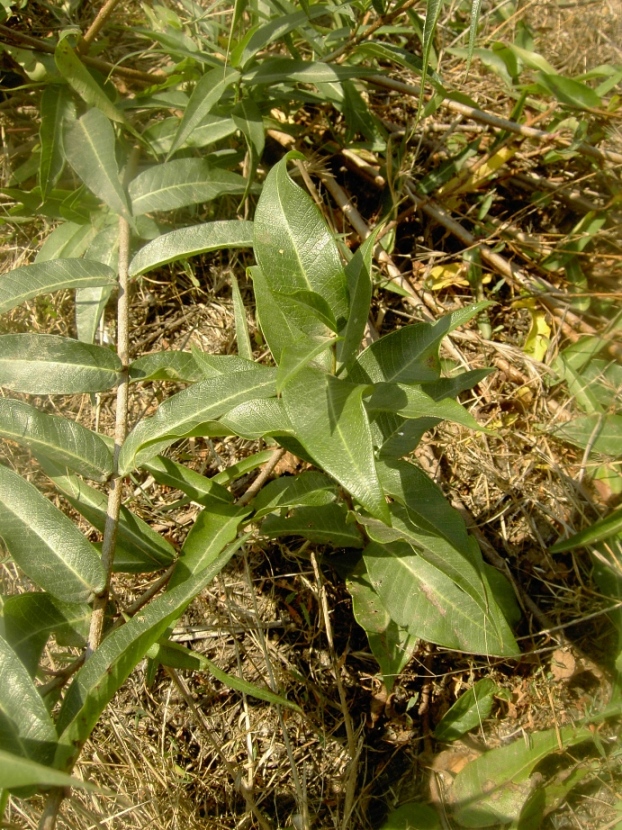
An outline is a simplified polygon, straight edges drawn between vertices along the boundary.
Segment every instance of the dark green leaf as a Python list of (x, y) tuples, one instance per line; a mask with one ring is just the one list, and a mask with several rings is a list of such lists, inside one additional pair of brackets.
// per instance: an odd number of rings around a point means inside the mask
[(175, 230), (161, 236), (147, 244), (135, 255), (130, 264), (129, 271), (130, 276), (134, 277), (173, 261), (184, 259), (207, 252), (224, 248), (253, 247), (253, 223), (245, 220), (223, 220)]
[(53, 632), (58, 644), (81, 647), (85, 644), (91, 617), (91, 606), (85, 603), (65, 603), (44, 592), (16, 594), (5, 599), (3, 608), (4, 634), (7, 641), (22, 661), (30, 675), (34, 678), (44, 647)]
[(443, 717), (435, 729), (434, 734), (435, 739), (441, 741), (455, 741), (471, 730), (481, 725), (488, 717), (492, 711), (493, 697), (498, 690), (497, 684), (489, 678), (484, 678), (478, 681), (453, 704)]
[(338, 327), (331, 308), (324, 298), (312, 290), (299, 289), (292, 292), (273, 292), (277, 302), (284, 300), (288, 300), (293, 301), (301, 305), (306, 312), (319, 320), (322, 324), (336, 334)]
[(181, 490), (193, 500), (200, 502), (206, 496), (227, 503), (233, 502), (233, 495), (220, 484), (168, 458), (157, 456), (140, 465), (150, 473), (158, 483)]
[(348, 522), (348, 511), (344, 505), (331, 503), (316, 507), (300, 507), (293, 510), (291, 516), (285, 518), (281, 518), (275, 515), (269, 515), (262, 524), (262, 533), (269, 537), (290, 536), (301, 536), (319, 544), (329, 545), (336, 548), (341, 547), (359, 548), (363, 546), (363, 540), (355, 524)]
[(51, 84), (44, 88), (41, 99), (41, 119), (39, 133), (41, 152), (39, 166), (39, 182), (44, 200), (58, 180), (65, 163), (65, 156), (62, 139), (63, 131), (63, 122), (66, 117), (73, 116), (74, 110), (68, 88), (65, 84)]
[(371, 262), (376, 236), (375, 232), (369, 236), (358, 249), (345, 268), (345, 272), (349, 297), (349, 311), (345, 326), (340, 332), (342, 339), (337, 345), (337, 359), (340, 364), (347, 365), (356, 355), (364, 335), (367, 323), (372, 295)]
[(119, 359), (115, 353), (106, 348), (88, 344), (55, 335), (31, 334), (24, 333), (0, 335), (0, 385), (17, 391), (40, 395), (49, 394), (68, 394), (104, 391), (115, 386), (118, 380), (118, 374), (122, 367)]
[(284, 507), (301, 506), (319, 506), (329, 504), (335, 501), (337, 494), (337, 488), (333, 481), (322, 473), (314, 471), (307, 471), (293, 477), (282, 477), (266, 484), (251, 503), (255, 510), (254, 519), (258, 519), (269, 513), (276, 511)]
[(322, 339), (315, 341), (302, 334), (298, 343), (292, 343), (284, 347), (281, 353), (277, 376), (277, 394), (281, 394), (284, 387), (303, 369), (311, 363), (317, 364), (316, 358), (332, 346), (335, 340), (330, 338)]
[(33, 486), (5, 467), (0, 465), (0, 532), (11, 555), (27, 576), (42, 588), (62, 600), (70, 602), (80, 602), (88, 600), (92, 593), (96, 594), (104, 588), (105, 575), (99, 558), (94, 548), (70, 520), (66, 517)]
[(383, 521), (390, 522), (387, 504), (376, 472), (371, 434), (361, 398), (366, 387), (351, 384), (314, 369), (303, 369), (283, 390), (283, 401), (297, 438), (315, 461), (341, 484), (373, 515)]
[(377, 70), (361, 67), (343, 66), (315, 61), (308, 61), (288, 58), (266, 57), (257, 68), (244, 73), (242, 80), (245, 85), (250, 86), (262, 84), (276, 84), (287, 83), (322, 84), (337, 83), (354, 78), (364, 78), (370, 75), (377, 74)]
[(179, 351), (164, 351), (144, 355), (131, 363), (129, 370), (130, 381), (172, 380), (188, 382), (195, 382), (201, 380), (204, 376), (195, 361), (192, 353)]
[(557, 553), (575, 549), (581, 547), (593, 546), (614, 536), (622, 532), (622, 506), (607, 516), (595, 522), (587, 528), (573, 535), (567, 539), (558, 542), (548, 550), (552, 553)]
[(242, 520), (252, 512), (249, 507), (241, 507), (205, 496), (202, 500), (204, 508), (198, 515), (185, 541), (174, 571), (168, 586), (171, 590), (202, 572), (212, 564), (226, 546), (235, 539)]
[(402, 805), (390, 813), (380, 830), (440, 830), (441, 826), (440, 818), (433, 808), (425, 804), (417, 802), (413, 802)]

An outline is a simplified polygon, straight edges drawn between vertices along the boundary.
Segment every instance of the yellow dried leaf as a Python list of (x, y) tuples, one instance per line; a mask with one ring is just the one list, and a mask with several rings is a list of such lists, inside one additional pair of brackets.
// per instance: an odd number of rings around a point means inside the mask
[(546, 312), (537, 305), (534, 299), (525, 299), (516, 302), (512, 305), (516, 308), (525, 308), (529, 311), (531, 318), (531, 327), (524, 344), (523, 349), (524, 353), (536, 360), (542, 361), (546, 355), (550, 342), (551, 329), (547, 321)]
[(432, 267), (426, 282), (426, 287), (430, 290), (439, 291), (451, 285), (462, 286), (468, 286), (469, 282), (465, 277), (465, 267), (463, 263), (451, 263), (444, 265), (440, 265)]

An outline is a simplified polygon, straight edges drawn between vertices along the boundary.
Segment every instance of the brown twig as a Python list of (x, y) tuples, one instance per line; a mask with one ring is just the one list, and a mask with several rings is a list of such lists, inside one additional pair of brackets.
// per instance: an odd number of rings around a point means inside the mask
[(322, 59), (328, 63), (333, 61), (342, 56), (350, 50), (369, 37), (381, 27), (388, 24), (405, 11), (417, 5), (418, 0), (407, 0), (402, 5), (390, 12), (381, 16), (362, 32), (352, 37), (344, 44)]
[(87, 31), (84, 35), (78, 47), (78, 51), (85, 54), (94, 40), (107, 21), (118, 4), (120, 0), (107, 0), (97, 14)]
[(275, 450), (272, 457), (266, 463), (257, 477), (249, 487), (237, 501), (237, 506), (242, 506), (251, 501), (263, 486), (272, 473), (285, 452), (285, 448), (280, 448)]
[[(541, 141), (552, 142), (563, 147), (570, 147), (574, 142), (556, 133), (551, 133), (521, 124), (486, 112), (459, 102), (446, 99), (442, 105), (452, 111), (492, 127)], [(404, 83), (385, 76), (371, 76), (366, 79), (374, 85), (404, 93), (417, 98), (421, 95), (419, 88), (413, 85)], [(622, 154), (607, 150), (602, 150), (584, 142), (577, 142), (576, 150), (601, 162), (608, 161), (615, 164), (622, 164)]]
[(66, 795), (66, 788), (54, 788), (48, 795), (38, 826), (38, 830), (54, 830), (62, 802)]

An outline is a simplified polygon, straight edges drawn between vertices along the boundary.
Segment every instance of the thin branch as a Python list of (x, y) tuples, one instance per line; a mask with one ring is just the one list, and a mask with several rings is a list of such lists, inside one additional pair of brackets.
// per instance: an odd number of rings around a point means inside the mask
[(54, 830), (62, 802), (66, 795), (66, 788), (55, 788), (49, 792), (38, 826), (38, 830)]
[(274, 451), (273, 455), (265, 465), (257, 477), (245, 492), (237, 501), (237, 505), (241, 506), (245, 505), (255, 497), (272, 473), (285, 452), (285, 448), (279, 448)]
[[(542, 141), (551, 142), (563, 147), (569, 147), (574, 144), (571, 140), (557, 134), (544, 131), (493, 115), (473, 107), (451, 100), (445, 99), (442, 105), (447, 108), (462, 115), (495, 128)], [(374, 85), (404, 93), (419, 98), (420, 92), (418, 87), (395, 80), (386, 76), (371, 76), (367, 80)], [(601, 162), (608, 161), (618, 165), (622, 163), (622, 154), (607, 150), (602, 150), (584, 142), (580, 142), (575, 146), (578, 151)]]
[(90, 46), (111, 15), (115, 8), (118, 4), (120, 0), (108, 0), (99, 11), (87, 31), (84, 35), (78, 47), (78, 52), (87, 52)]

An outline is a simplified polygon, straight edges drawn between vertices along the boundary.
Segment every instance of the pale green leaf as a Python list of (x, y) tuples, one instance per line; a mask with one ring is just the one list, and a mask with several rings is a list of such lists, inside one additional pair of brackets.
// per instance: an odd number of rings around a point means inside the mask
[(139, 422), (124, 443), (119, 460), (120, 473), (124, 474), (160, 452), (164, 447), (187, 435), (204, 423), (217, 418), (239, 403), (257, 398), (272, 397), (275, 393), (276, 370), (256, 365), (252, 371), (234, 373), (231, 377), (222, 376), (206, 379), (173, 396), (160, 405), (156, 414)]
[(223, 471), (212, 477), (212, 481), (223, 486), (257, 469), (262, 466), (272, 458), (275, 450), (265, 450), (246, 457), (240, 461), (227, 467)]
[(235, 407), (220, 418), (220, 423), (231, 432), (248, 440), (255, 440), (269, 436), (280, 436), (293, 434), (293, 428), (281, 400), (274, 398), (247, 401)]
[(552, 436), (584, 449), (589, 445), (592, 452), (618, 457), (622, 456), (622, 415), (604, 415), (596, 413), (577, 417), (551, 430)]
[(622, 507), (615, 510), (609, 515), (595, 522), (590, 526), (566, 539), (558, 542), (548, 550), (552, 553), (558, 553), (576, 549), (582, 547), (593, 546), (614, 536), (622, 532)]
[(112, 453), (100, 436), (76, 422), (59, 415), (46, 414), (23, 402), (6, 398), (0, 398), (0, 436), (24, 445), (33, 451), (49, 458), (88, 478), (104, 482), (113, 474), (113, 466)]
[(19, 757), (0, 748), (0, 779), (5, 789), (12, 789), (35, 786), (48, 787), (75, 787), (91, 791), (101, 792), (100, 788), (47, 766), (28, 759)]
[(374, 516), (388, 523), (390, 519), (387, 504), (376, 472), (371, 434), (362, 402), (362, 395), (366, 387), (355, 385), (326, 374), (318, 370), (307, 368), (298, 373), (283, 391), (283, 402), (297, 438), (316, 463), (347, 489), (362, 506)]
[(284, 83), (323, 84), (337, 83), (354, 78), (364, 78), (370, 75), (377, 74), (377, 70), (367, 68), (324, 63), (319, 61), (273, 57), (265, 57), (258, 66), (244, 73), (242, 80), (246, 86), (253, 86), (261, 84), (280, 84)]
[(238, 355), (217, 355), (208, 353), (193, 347), (192, 353), (196, 362), (202, 373), (202, 378), (210, 378), (223, 375), (228, 375), (239, 372), (249, 371), (253, 371), (258, 364), (253, 361)]
[(280, 394), (286, 385), (301, 371), (335, 343), (335, 339), (327, 338), (316, 341), (301, 334), (299, 342), (289, 344), (284, 347), (281, 353), (280, 361), (277, 372), (277, 393)]
[(220, 484), (168, 458), (157, 456), (140, 465), (151, 474), (158, 483), (181, 490), (193, 500), (199, 502), (206, 497), (217, 499), (226, 503), (233, 502), (233, 495)]
[(122, 366), (116, 354), (109, 349), (54, 335), (21, 333), (0, 336), (0, 385), (21, 392), (39, 395), (50, 394), (68, 394), (104, 391), (115, 386)]
[(238, 72), (229, 67), (222, 66), (211, 70), (201, 78), (194, 89), (186, 107), (168, 155), (169, 158), (182, 146), (220, 100), (227, 88), (237, 81), (240, 76)]
[(239, 285), (238, 279), (232, 271), (230, 275), (232, 292), (236, 337), (239, 356), (248, 360), (252, 360), (253, 354), (245, 308)]
[(42, 588), (62, 600), (70, 602), (81, 602), (104, 589), (105, 575), (97, 552), (72, 522), (34, 487), (12, 471), (0, 465), (0, 532), (10, 554), (27, 576)]
[(169, 211), (193, 204), (207, 202), (226, 194), (243, 195), (247, 186), (246, 180), (238, 174), (210, 166), (206, 160), (190, 158), (175, 160), (147, 168), (130, 182), (129, 191), (133, 214), (137, 216), (156, 211)]
[(121, 184), (115, 151), (116, 141), (114, 130), (108, 118), (98, 108), (94, 107), (86, 112), (82, 117), (66, 126), (64, 134), (64, 144), (69, 162), (84, 184), (114, 212), (131, 222), (131, 213), (126, 194)]
[(566, 104), (583, 109), (598, 109), (602, 107), (602, 102), (600, 97), (595, 91), (585, 84), (559, 75), (540, 72), (538, 75), (538, 79), (560, 102)]
[(205, 377), (197, 365), (192, 353), (180, 351), (163, 351), (144, 355), (133, 362), (129, 368), (130, 381), (173, 380), (187, 382), (196, 382)]
[[(5, 751), (45, 764), (49, 763), (53, 760), (56, 744), (56, 730), (45, 705), (23, 663), (5, 639), (0, 636), (0, 747)], [(2, 780), (2, 787), (7, 786)]]
[(82, 259), (66, 258), (32, 264), (16, 269), (0, 277), (0, 313), (3, 313), (34, 297), (64, 289), (79, 289), (87, 287), (112, 285), (116, 284), (116, 277), (112, 269), (100, 263)]
[(319, 506), (333, 503), (337, 496), (337, 488), (333, 481), (322, 473), (315, 471), (306, 471), (294, 477), (287, 476), (279, 478), (266, 484), (251, 503), (255, 510), (254, 515), (255, 520), (284, 507), (301, 506)]
[(252, 510), (248, 507), (241, 507), (206, 496), (202, 501), (204, 508), (198, 515), (185, 541), (174, 571), (168, 586), (169, 591), (197, 574), (201, 573), (213, 563), (224, 548), (235, 539), (241, 522)]
[(55, 767), (63, 769), (69, 768), (108, 704), (153, 643), (160, 639), (171, 624), (175, 622), (198, 593), (211, 582), (233, 555), (233, 549), (224, 552), (205, 570), (184, 582), (174, 589), (162, 594), (121, 627), (110, 634), (77, 673), (64, 698), (57, 721), (60, 745), (55, 760)]
[(184, 259), (204, 253), (224, 248), (251, 248), (253, 243), (253, 223), (245, 220), (224, 220), (205, 223), (190, 227), (177, 229), (161, 236), (145, 245), (134, 257), (130, 263), (129, 274), (134, 277), (173, 261)]
[(418, 802), (413, 802), (402, 805), (391, 812), (379, 830), (439, 830), (443, 826), (437, 813), (431, 806)]
[[(237, 126), (232, 118), (224, 118), (208, 114), (199, 124), (187, 138), (184, 143), (184, 148), (202, 148), (220, 141), (236, 132)], [(169, 154), (179, 126), (179, 117), (171, 117), (156, 122), (144, 131), (143, 136), (149, 143), (155, 153), (162, 154)]]

